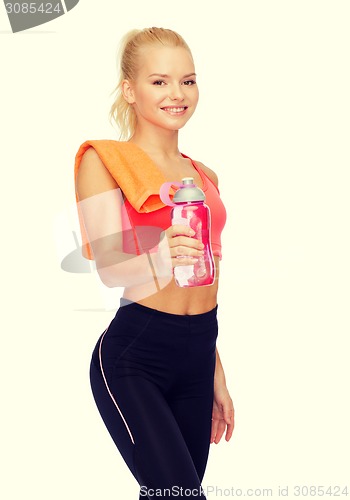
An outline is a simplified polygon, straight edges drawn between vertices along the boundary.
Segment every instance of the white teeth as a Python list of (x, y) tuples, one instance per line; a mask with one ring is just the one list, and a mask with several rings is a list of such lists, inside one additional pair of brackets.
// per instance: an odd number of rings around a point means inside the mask
[(169, 111), (176, 112), (180, 112), (184, 111), (185, 107), (175, 107), (177, 108), (172, 107), (170, 108), (163, 108), (164, 110)]

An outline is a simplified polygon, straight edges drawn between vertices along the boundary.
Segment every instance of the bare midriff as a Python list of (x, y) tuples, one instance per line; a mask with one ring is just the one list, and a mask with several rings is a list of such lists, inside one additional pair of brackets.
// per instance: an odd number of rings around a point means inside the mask
[(216, 277), (214, 283), (208, 286), (186, 287), (181, 287), (177, 285), (174, 278), (169, 282), (168, 278), (163, 284), (161, 279), (156, 280), (154, 283), (135, 287), (126, 287), (122, 296), (127, 299), (153, 309), (173, 314), (188, 315), (200, 314), (214, 309), (217, 304), (218, 283), (219, 275), (219, 257), (214, 256), (216, 268)]

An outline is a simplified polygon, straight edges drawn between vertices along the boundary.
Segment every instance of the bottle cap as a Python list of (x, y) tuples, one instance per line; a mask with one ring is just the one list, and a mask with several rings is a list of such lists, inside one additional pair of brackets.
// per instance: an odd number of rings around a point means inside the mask
[(179, 188), (175, 193), (173, 197), (173, 203), (179, 203), (201, 201), (205, 201), (205, 195), (203, 191), (198, 187), (194, 183), (194, 178), (190, 177), (186, 177), (182, 179), (182, 183)]

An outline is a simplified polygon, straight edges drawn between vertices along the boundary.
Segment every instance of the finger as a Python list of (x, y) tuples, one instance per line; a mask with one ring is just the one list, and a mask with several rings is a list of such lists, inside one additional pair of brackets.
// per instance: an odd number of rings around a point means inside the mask
[[(203, 244), (197, 240), (194, 240), (188, 237), (181, 236), (172, 238), (170, 237), (162, 238), (158, 248), (158, 252), (162, 256), (168, 256), (172, 259), (171, 263), (172, 267), (191, 265), (195, 264), (200, 256), (204, 255), (204, 251), (194, 247), (197, 245), (203, 247)], [(161, 232), (164, 236), (172, 232), (168, 230)], [(187, 241), (191, 246), (187, 248), (186, 243)]]
[(199, 258), (204, 255), (203, 251), (199, 249), (187, 247), (182, 245), (177, 245), (179, 246), (170, 247), (171, 256), (174, 257), (180, 258), (187, 257), (193, 257), (198, 259)]
[(175, 267), (187, 266), (194, 265), (197, 261), (198, 263), (198, 258), (189, 256), (180, 256), (178, 257), (173, 257), (172, 260), (172, 266)]
[(204, 245), (200, 240), (186, 236), (182, 235), (178, 235), (171, 238), (169, 238), (169, 245), (172, 247), (181, 245), (184, 246), (192, 248), (203, 249)]
[(225, 430), (226, 424), (224, 420), (222, 419), (221, 418), (218, 422), (218, 425), (216, 434), (215, 439), (215, 443), (218, 444), (221, 439), (222, 436)]
[(171, 237), (173, 237), (177, 235), (184, 235), (189, 237), (193, 237), (195, 235), (195, 231), (189, 226), (185, 225), (175, 224), (169, 227), (166, 231), (167, 235)]
[(223, 413), (225, 421), (228, 425), (231, 424), (234, 418), (234, 410), (232, 404), (232, 402), (230, 406), (225, 405), (223, 409)]
[(213, 443), (215, 440), (215, 436), (216, 438), (217, 431), (219, 420), (215, 419), (212, 419), (212, 425), (211, 432), (210, 443)]
[(232, 436), (234, 428), (234, 422), (230, 424), (227, 427), (225, 438), (226, 441), (229, 441)]

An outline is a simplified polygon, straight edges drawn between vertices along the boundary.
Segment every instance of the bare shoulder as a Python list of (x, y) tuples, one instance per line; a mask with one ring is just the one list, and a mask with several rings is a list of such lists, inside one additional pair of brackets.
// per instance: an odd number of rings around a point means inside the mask
[(195, 161), (195, 162), (204, 172), (212, 181), (217, 187), (218, 185), (218, 177), (216, 173), (211, 169), (202, 163), (198, 161)]
[(89, 147), (82, 156), (79, 167), (76, 180), (76, 190), (80, 200), (113, 189), (117, 189), (119, 186), (102, 161), (93, 147)]

